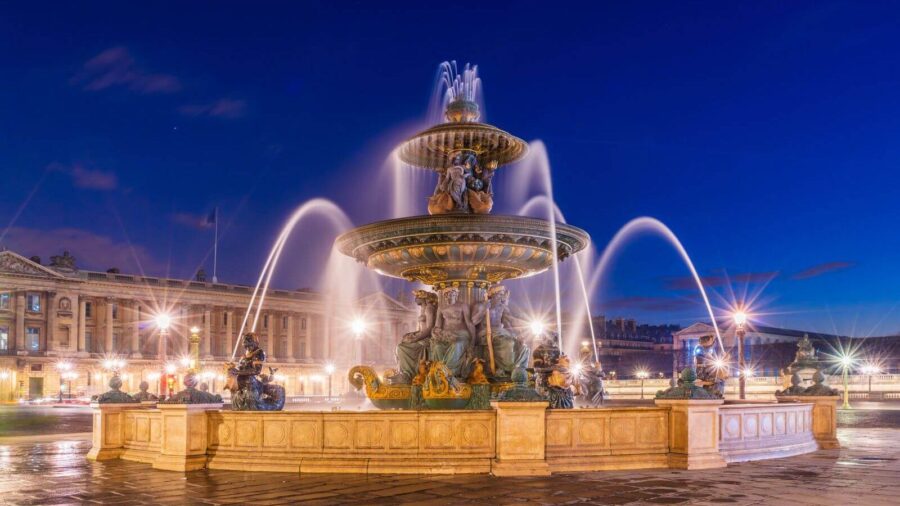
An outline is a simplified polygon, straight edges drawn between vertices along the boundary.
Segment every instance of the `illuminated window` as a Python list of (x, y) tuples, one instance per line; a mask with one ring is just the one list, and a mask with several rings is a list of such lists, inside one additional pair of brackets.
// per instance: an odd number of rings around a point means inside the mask
[(0, 351), (5, 351), (9, 349), (9, 326), (0, 326)]
[(32, 312), (41, 312), (40, 296), (39, 294), (35, 294), (29, 293), (26, 300), (26, 310)]
[(26, 346), (28, 351), (40, 351), (40, 329), (37, 327), (26, 327)]
[(10, 298), (11, 298), (9, 293), (0, 293), (0, 309), (9, 309), (10, 307)]

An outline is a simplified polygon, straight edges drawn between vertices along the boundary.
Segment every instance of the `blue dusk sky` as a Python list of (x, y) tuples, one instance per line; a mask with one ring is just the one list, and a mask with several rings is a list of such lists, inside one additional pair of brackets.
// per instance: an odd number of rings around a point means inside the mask
[[(882, 335), (900, 332), (900, 64), (900, 5), (894, 2), (382, 2), (199, 2), (18, 2), (0, 10), (0, 222), (2, 247), (46, 259), (68, 248), (85, 268), (187, 278), (201, 266), (211, 272), (213, 232), (201, 223), (217, 205), (220, 210), (219, 279), (252, 285), (282, 224), (297, 205), (320, 196), (341, 206), (355, 225), (392, 216), (393, 185), (383, 166), (394, 144), (426, 125), (437, 65), (445, 59), (477, 63), (484, 86), (485, 120), (529, 141), (541, 140), (548, 152), (556, 201), (569, 222), (588, 230), (598, 252), (632, 217), (655, 216), (679, 236), (721, 309), (744, 294), (753, 297), (756, 320), (765, 324), (852, 335)], [(639, 235), (619, 252), (593, 297), (594, 313), (685, 325), (704, 318), (705, 311), (680, 258), (668, 243), (653, 235)], [(316, 286), (335, 234), (325, 219), (314, 217), (298, 227), (275, 278), (279, 288)], [(512, 165), (498, 175), (498, 194), (504, 192), (524, 170)], [(410, 175), (408, 188), (428, 188), (430, 174)], [(413, 203), (424, 214), (425, 192)]]

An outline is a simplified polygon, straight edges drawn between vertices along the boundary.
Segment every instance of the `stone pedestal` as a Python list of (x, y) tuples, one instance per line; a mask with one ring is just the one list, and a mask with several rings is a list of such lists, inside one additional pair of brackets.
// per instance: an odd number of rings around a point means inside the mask
[(98, 461), (117, 459), (123, 451), (124, 437), (124, 411), (130, 409), (141, 409), (141, 404), (135, 403), (127, 403), (119, 404), (109, 403), (101, 404), (92, 402), (92, 447), (86, 456), (88, 460)]
[(836, 434), (836, 412), (837, 404), (841, 401), (841, 396), (779, 396), (777, 398), (779, 403), (792, 402), (796, 402), (813, 403), (812, 422), (813, 430), (813, 434), (818, 444), (821, 449), (836, 449), (841, 447)]
[(723, 404), (724, 400), (699, 400), (657, 399), (655, 405), (669, 408), (669, 467), (677, 469), (708, 469), (725, 467), (726, 463), (719, 451), (719, 425), (718, 406)]
[(550, 469), (545, 457), (546, 437), (546, 412), (549, 402), (499, 402), (495, 401), (490, 404), (496, 411), (496, 455), (491, 471), (494, 476), (550, 476)]
[(161, 442), (160, 455), (153, 461), (153, 468), (176, 471), (188, 471), (206, 468), (207, 459), (207, 410), (218, 410), (222, 408), (222, 404), (158, 404), (158, 408), (161, 414)]

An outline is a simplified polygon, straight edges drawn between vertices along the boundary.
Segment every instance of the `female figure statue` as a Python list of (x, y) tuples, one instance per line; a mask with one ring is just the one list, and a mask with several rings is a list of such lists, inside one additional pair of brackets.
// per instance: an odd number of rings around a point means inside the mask
[(438, 303), (436, 294), (426, 290), (414, 290), (415, 303), (421, 308), (418, 317), (417, 330), (404, 335), (396, 350), (396, 356), (401, 375), (400, 382), (407, 384), (416, 376), (419, 363), (426, 359), (426, 352), (430, 343), (431, 334), (435, 324)]
[(430, 356), (431, 361), (442, 361), (456, 378), (464, 379), (467, 354), (472, 338), (475, 334), (475, 327), (472, 321), (469, 306), (459, 301), (459, 288), (451, 287), (442, 291), (443, 300), (438, 309), (435, 325), (431, 335)]

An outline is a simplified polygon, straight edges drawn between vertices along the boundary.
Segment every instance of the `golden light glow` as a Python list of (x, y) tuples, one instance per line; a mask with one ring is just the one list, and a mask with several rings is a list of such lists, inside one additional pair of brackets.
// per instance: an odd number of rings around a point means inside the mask
[(365, 333), (367, 328), (367, 324), (365, 320), (360, 317), (357, 317), (352, 320), (351, 325), (351, 329), (354, 334), (358, 337)]
[(171, 363), (167, 363), (165, 366), (165, 372), (168, 374), (173, 374), (177, 371), (177, 367), (175, 364)]
[(189, 329), (192, 334), (197, 334), (200, 332), (200, 328), (196, 326), (193, 326)]
[(329, 375), (335, 372), (335, 367), (333, 364), (329, 363), (325, 365), (325, 370)]
[(645, 370), (638, 370), (636, 373), (637, 378), (641, 379), (645, 379), (649, 377), (649, 373)]
[(733, 317), (736, 327), (742, 328), (746, 324), (747, 320), (747, 314), (742, 310), (738, 310), (733, 313)]
[(159, 313), (155, 318), (155, 322), (158, 328), (162, 331), (167, 331), (171, 323), (171, 317), (166, 313)]
[(546, 326), (542, 321), (536, 319), (530, 320), (529, 326), (530, 330), (533, 335), (540, 335), (544, 333)]

